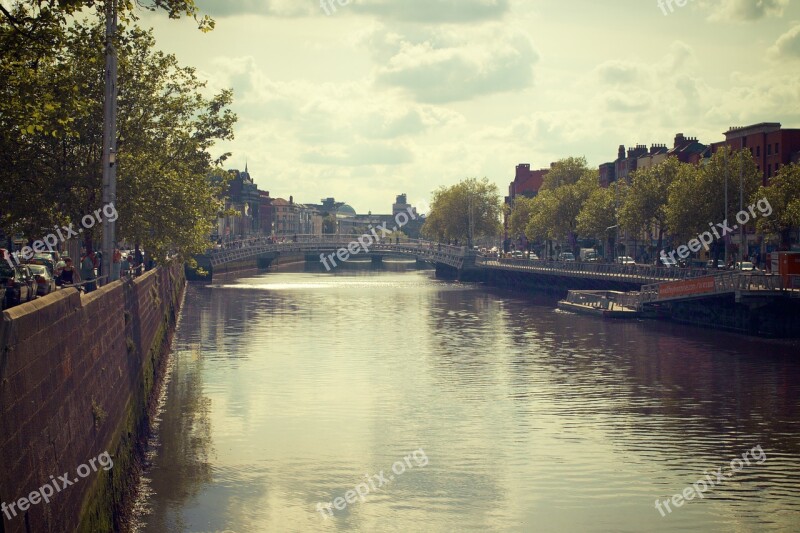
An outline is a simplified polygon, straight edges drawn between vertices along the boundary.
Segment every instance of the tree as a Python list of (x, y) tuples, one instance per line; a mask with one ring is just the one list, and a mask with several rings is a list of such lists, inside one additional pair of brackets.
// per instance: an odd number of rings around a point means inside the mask
[(561, 241), (566, 240), (571, 248), (575, 247), (577, 235), (577, 217), (584, 203), (599, 186), (598, 171), (587, 167), (585, 158), (569, 157), (554, 163), (546, 176), (543, 184), (533, 202), (532, 209), (533, 214), (526, 228), (525, 233), (529, 240), (557, 240)]
[(524, 234), (527, 226), (533, 214), (534, 204), (534, 198), (529, 198), (521, 196), (515, 199), (513, 208), (511, 210), (509, 220), (509, 231), (514, 238)]
[(555, 189), (561, 186), (575, 184), (589, 171), (585, 157), (569, 157), (560, 160), (553, 164), (550, 170), (545, 174), (542, 185), (540, 189), (549, 190)]
[(625, 201), (621, 206), (619, 219), (621, 227), (631, 232), (638, 233), (645, 230), (652, 235), (653, 231), (657, 236), (657, 249), (662, 249), (664, 235), (668, 229), (667, 220), (667, 204), (669, 196), (669, 188), (682, 170), (689, 172), (686, 164), (682, 163), (675, 157), (670, 157), (655, 166), (639, 169), (633, 173), (630, 187)]
[(800, 164), (789, 164), (781, 167), (776, 175), (771, 178), (768, 187), (761, 186), (750, 199), (750, 205), (756, 205), (763, 216), (757, 219), (756, 226), (759, 233), (779, 235), (781, 249), (788, 250), (791, 244), (791, 237), (800, 225)]
[(434, 192), (430, 210), (421, 231), (426, 238), (439, 240), (454, 239), (471, 245), (471, 241), (476, 238), (497, 236), (500, 232), (501, 201), (496, 184), (490, 183), (486, 177), (482, 179), (470, 178), (450, 187), (442, 186)]
[(607, 188), (598, 187), (591, 193), (582, 207), (577, 217), (577, 231), (580, 235), (593, 238), (601, 242), (609, 241), (609, 249), (614, 250), (613, 240), (616, 233), (612, 229), (618, 225), (617, 207), (623, 204), (628, 192), (628, 188), (624, 181), (616, 181)]
[[(233, 98), (229, 90), (210, 97), (203, 96), (205, 84), (197, 79), (193, 69), (180, 67), (174, 57), (154, 50), (153, 34), (134, 28), (119, 33), (119, 57), (118, 188), (119, 238), (142, 244), (161, 259), (171, 250), (185, 256), (202, 250), (220, 208), (219, 198), (226, 178), (209, 179), (228, 154), (214, 158), (208, 153), (216, 140), (231, 138), (236, 117), (227, 107)], [(11, 184), (10, 191), (0, 192), (0, 228), (38, 237), (44, 227), (78, 221), (101, 206), (103, 31), (99, 25), (77, 22), (64, 31), (59, 53), (39, 59), (36, 68), (25, 69), (4, 58), (0, 60), (15, 77), (2, 89), (19, 101), (34, 101), (26, 91), (41, 87), (51, 104), (39, 108), (39, 124), (25, 126), (25, 114), (0, 118), (0, 138), (3, 182)], [(89, 245), (96, 232), (90, 229), (82, 233)], [(33, 79), (29, 86), (20, 82), (27, 74)]]
[[(740, 197), (740, 181), (742, 197), (746, 201), (756, 192), (761, 181), (761, 175), (749, 150), (732, 151), (727, 146), (723, 146), (710, 158), (706, 164), (696, 169), (683, 167), (669, 188), (666, 223), (673, 235), (681, 240), (686, 241), (706, 231), (716, 223), (729, 223), (730, 227), (736, 226), (735, 215), (739, 211)], [(724, 241), (715, 241), (715, 245), (721, 246)], [(725, 195), (726, 187), (728, 200), (725, 205)]]

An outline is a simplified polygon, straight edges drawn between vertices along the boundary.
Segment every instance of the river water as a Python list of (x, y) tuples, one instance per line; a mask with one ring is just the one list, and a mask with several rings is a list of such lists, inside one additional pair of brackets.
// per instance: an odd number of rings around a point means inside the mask
[(754, 339), (692, 327), (649, 321), (607, 321), (556, 311), (552, 300), (487, 287), (434, 280), (432, 272), (394, 264), (383, 270), (351, 266), (328, 273), (299, 269), (278, 271), (213, 286), (189, 285), (174, 344), (163, 408), (143, 489), (145, 510), (137, 529), (144, 532), (455, 531), (631, 532), (650, 531), (800, 531), (800, 350), (796, 344)]

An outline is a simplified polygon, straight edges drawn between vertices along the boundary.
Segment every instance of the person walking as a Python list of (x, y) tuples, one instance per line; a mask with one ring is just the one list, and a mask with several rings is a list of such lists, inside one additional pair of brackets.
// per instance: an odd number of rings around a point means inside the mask
[(131, 266), (127, 255), (123, 255), (121, 259), (120, 268), (121, 276), (127, 276), (129, 273)]
[(113, 252), (111, 273), (110, 282), (120, 279), (121, 265), (121, 253), (119, 249), (115, 247)]
[(95, 277), (93, 253), (86, 253), (82, 256), (79, 270), (79, 274), (81, 279), (86, 282), (83, 289), (88, 293), (96, 289), (94, 281)]
[(80, 277), (79, 273), (75, 268), (72, 263), (72, 259), (68, 257), (64, 259), (65, 266), (62, 268), (60, 276), (60, 284), (63, 286), (70, 286), (76, 283), (80, 282)]

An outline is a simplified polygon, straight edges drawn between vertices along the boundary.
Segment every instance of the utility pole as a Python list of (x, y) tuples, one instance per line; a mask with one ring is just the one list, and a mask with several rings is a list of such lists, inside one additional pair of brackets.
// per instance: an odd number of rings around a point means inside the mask
[[(726, 143), (724, 156), (725, 176), (724, 199), (724, 213), (723, 220), (725, 224), (727, 224), (728, 202), (728, 176), (729, 172), (728, 165), (728, 160), (727, 156), (730, 148)], [(727, 266), (729, 250), (728, 246), (730, 238), (729, 235), (724, 235), (724, 261)]]
[[(113, 40), (116, 36), (117, 26), (117, 0), (105, 0), (106, 33), (105, 38), (105, 77), (103, 140), (102, 168), (103, 190), (103, 207), (112, 203), (116, 209), (116, 153), (117, 87), (117, 57)], [(103, 238), (102, 243), (102, 274), (110, 277), (115, 244), (115, 221), (111, 221), (105, 216), (102, 225)]]
[[(744, 144), (745, 137), (743, 135), (741, 143), (741, 151), (739, 155), (740, 161), (740, 213), (743, 209), (743, 166)], [(740, 229), (740, 252), (739, 257), (740, 261), (744, 261), (745, 255), (745, 229), (744, 224), (739, 223)]]

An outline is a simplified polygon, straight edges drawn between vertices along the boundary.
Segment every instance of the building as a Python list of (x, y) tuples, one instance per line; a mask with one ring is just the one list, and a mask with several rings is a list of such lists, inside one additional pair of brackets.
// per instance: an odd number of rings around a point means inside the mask
[(246, 167), (243, 173), (237, 169), (228, 170), (232, 176), (225, 192), (224, 207), (226, 211), (234, 210), (237, 215), (227, 215), (218, 219), (217, 236), (228, 239), (241, 237), (260, 231), (260, 219), (259, 212), (262, 201), (261, 196)]
[(682, 133), (677, 133), (674, 139), (673, 147), (669, 150), (665, 144), (652, 144), (648, 150), (646, 145), (638, 144), (634, 147), (626, 150), (624, 145), (619, 146), (617, 159), (612, 162), (604, 163), (599, 166), (599, 182), (601, 187), (607, 187), (618, 179), (624, 179), (629, 182), (631, 174), (638, 169), (651, 167), (659, 164), (669, 157), (673, 156), (683, 163), (698, 164), (708, 152), (708, 147), (698, 142), (697, 138), (687, 137)]
[(273, 199), (272, 204), (273, 211), (272, 215), (274, 223), (274, 235), (283, 237), (296, 235), (300, 233), (300, 214), (298, 205), (295, 204), (291, 195), (288, 201), (282, 198), (277, 198)]
[(516, 166), (514, 179), (509, 186), (509, 194), (506, 198), (506, 203), (513, 207), (514, 200), (518, 195), (530, 198), (536, 196), (543, 183), (544, 178), (550, 169), (531, 170), (529, 164), (519, 164)]
[(693, 137), (685, 137), (683, 133), (677, 133), (674, 139), (673, 148), (669, 150), (668, 155), (677, 157), (680, 162), (684, 163), (697, 165), (708, 153), (708, 146), (698, 142), (697, 138)]
[(408, 214), (410, 209), (414, 216), (418, 215), (417, 214), (416, 210), (412, 205), (407, 202), (407, 195), (404, 193), (396, 196), (396, 200), (392, 207), (392, 215), (395, 216), (400, 212), (404, 212)]
[(792, 163), (800, 163), (800, 129), (783, 129), (780, 123), (759, 123), (743, 127), (731, 127), (725, 134), (725, 140), (711, 145), (713, 152), (726, 145), (734, 150), (749, 149), (762, 175), (762, 185), (767, 185), (771, 177), (775, 175), (781, 166)]

